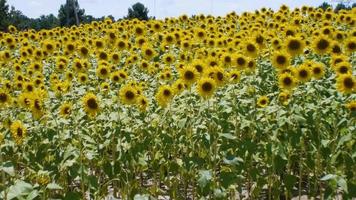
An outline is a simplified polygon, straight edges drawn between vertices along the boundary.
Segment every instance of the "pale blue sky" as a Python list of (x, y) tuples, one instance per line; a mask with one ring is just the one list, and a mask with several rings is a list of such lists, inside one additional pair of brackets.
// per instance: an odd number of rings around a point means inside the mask
[[(154, 15), (158, 18), (171, 17), (178, 16), (182, 14), (188, 14), (188, 15), (205, 13), (203, 14), (224, 15), (229, 12), (234, 11), (240, 13), (244, 11), (252, 11), (264, 7), (269, 7), (276, 10), (281, 4), (285, 4), (293, 8), (296, 7), (301, 7), (302, 5), (317, 6), (325, 1), (330, 2), (335, 0), (78, 0), (81, 8), (85, 9), (87, 14), (97, 17), (105, 16), (111, 14), (116, 18), (120, 18), (127, 14), (127, 8), (139, 1), (147, 6), (150, 11), (149, 15)], [(12, 5), (29, 17), (37, 17), (43, 14), (48, 14), (52, 13), (56, 15), (58, 14), (58, 10), (61, 4), (65, 3), (66, 0), (7, 0), (8, 4)]]

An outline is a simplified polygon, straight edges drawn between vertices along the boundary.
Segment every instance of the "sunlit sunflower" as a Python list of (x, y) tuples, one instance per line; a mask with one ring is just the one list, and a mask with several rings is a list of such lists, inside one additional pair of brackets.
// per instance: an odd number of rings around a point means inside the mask
[(241, 74), (239, 70), (231, 70), (229, 73), (229, 81), (233, 83), (237, 83), (239, 82), (241, 78)]
[(311, 79), (311, 75), (312, 75), (310, 70), (308, 66), (305, 65), (301, 65), (295, 69), (296, 79), (297, 77), (298, 81), (302, 82), (306, 82), (310, 80)]
[(290, 97), (290, 93), (286, 91), (283, 91), (279, 93), (278, 98), (278, 99), (282, 105), (288, 105)]
[(341, 62), (337, 64), (336, 64), (334, 68), (335, 71), (337, 75), (346, 74), (352, 74), (352, 68), (350, 63), (348, 62)]
[(233, 65), (237, 67), (238, 69), (242, 70), (246, 68), (248, 60), (246, 57), (241, 54), (235, 54), (233, 58)]
[(305, 42), (301, 39), (297, 37), (288, 37), (286, 41), (285, 42), (285, 48), (286, 50), (291, 56), (295, 56), (303, 53), (305, 45)]
[(256, 58), (258, 55), (259, 50), (257, 44), (255, 42), (251, 41), (245, 41), (247, 42), (243, 43), (242, 50), (244, 51), (246, 55), (252, 58)]
[(324, 76), (325, 72), (325, 68), (324, 64), (320, 63), (314, 63), (311, 68), (312, 74), (312, 76), (316, 79), (320, 79)]
[(349, 37), (344, 43), (344, 45), (346, 52), (350, 54), (356, 51), (356, 37)]
[(204, 98), (210, 98), (214, 93), (216, 89), (216, 84), (214, 80), (214, 79), (206, 77), (205, 78), (201, 78), (197, 83), (197, 88), (198, 94)]
[(294, 76), (289, 73), (284, 73), (279, 75), (279, 86), (281, 89), (288, 90), (293, 90), (291, 89), (295, 88), (297, 81)]
[(257, 102), (257, 106), (263, 108), (267, 106), (268, 106), (269, 102), (269, 98), (266, 96), (262, 96), (258, 98)]
[(10, 104), (11, 102), (11, 96), (4, 90), (0, 89), (0, 108), (4, 107)]
[(161, 107), (167, 107), (167, 106), (170, 102), (174, 96), (174, 92), (172, 88), (170, 86), (166, 85), (161, 85), (163, 86), (160, 86), (156, 95), (156, 99), (158, 103)]
[(82, 102), (85, 112), (91, 117), (95, 117), (99, 111), (100, 109), (98, 98), (97, 99), (96, 95), (90, 92), (89, 92), (82, 98)]
[(276, 51), (278, 52), (274, 52), (271, 59), (272, 65), (278, 69), (284, 69), (288, 66), (290, 65), (290, 56), (286, 53), (288, 52), (282, 51)]
[(350, 102), (346, 104), (346, 108), (348, 108), (350, 112), (355, 113), (356, 111), (356, 100), (354, 100), (350, 101)]
[(65, 102), (60, 106), (59, 111), (59, 115), (63, 117), (64, 118), (66, 118), (70, 116), (72, 112), (72, 104), (68, 102)]
[(110, 68), (106, 65), (101, 65), (96, 69), (96, 73), (99, 78), (104, 79), (108, 78), (110, 75)]
[(329, 53), (329, 52), (331, 49), (331, 41), (325, 36), (320, 36), (316, 38), (315, 38), (312, 45), (313, 48), (316, 53), (321, 55)]
[(343, 74), (339, 76), (338, 77), (336, 83), (336, 87), (339, 92), (346, 94), (354, 93), (356, 90), (356, 80), (354, 76), (350, 74)]
[(130, 85), (125, 85), (120, 89), (119, 94), (120, 99), (123, 104), (129, 104), (127, 105), (135, 104), (137, 99), (137, 90), (133, 87)]
[(137, 105), (142, 112), (145, 112), (146, 111), (149, 104), (149, 102), (147, 98), (147, 97), (140, 95), (137, 99)]
[(12, 136), (14, 140), (17, 145), (21, 145), (26, 137), (27, 135), (27, 131), (22, 122), (18, 120), (18, 121), (13, 122), (10, 127), (10, 129)]
[(189, 86), (190, 85), (194, 84), (198, 78), (199, 74), (197, 70), (195, 70), (197, 69), (191, 66), (186, 66), (181, 70), (180, 71), (180, 79), (184, 81), (185, 84)]

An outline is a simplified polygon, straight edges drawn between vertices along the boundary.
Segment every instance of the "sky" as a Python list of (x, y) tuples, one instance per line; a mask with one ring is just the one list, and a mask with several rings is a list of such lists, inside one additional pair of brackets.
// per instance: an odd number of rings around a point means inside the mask
[[(157, 18), (174, 17), (184, 14), (192, 15), (195, 14), (201, 14), (224, 15), (232, 11), (236, 11), (237, 13), (241, 13), (245, 11), (253, 11), (265, 7), (274, 9), (278, 9), (280, 5), (285, 4), (292, 8), (299, 7), (304, 5), (313, 6), (319, 6), (323, 1), (331, 2), (335, 0), (78, 0), (80, 7), (84, 9), (86, 14), (96, 17), (100, 17), (109, 15), (113, 15), (117, 19), (126, 15), (128, 8), (137, 2), (143, 3), (149, 10), (149, 16), (156, 16)], [(8, 4), (13, 6), (27, 16), (33, 18), (39, 17), (41, 15), (53, 14), (57, 16), (60, 5), (65, 3), (67, 0), (7, 0)]]

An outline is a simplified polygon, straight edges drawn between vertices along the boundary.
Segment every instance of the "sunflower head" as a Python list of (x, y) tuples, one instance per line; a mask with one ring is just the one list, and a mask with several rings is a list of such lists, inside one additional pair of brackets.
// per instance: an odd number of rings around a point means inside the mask
[(338, 76), (336, 83), (336, 87), (339, 92), (346, 94), (350, 94), (355, 92), (356, 90), (356, 81), (355, 77), (351, 74), (340, 74), (342, 75)]
[(90, 92), (86, 94), (82, 99), (83, 106), (86, 113), (91, 117), (95, 117), (99, 111), (100, 109), (98, 98), (97, 99), (96, 95)]
[(198, 93), (201, 97), (206, 98), (206, 99), (211, 97), (214, 93), (216, 89), (216, 84), (214, 80), (214, 79), (206, 77), (200, 79), (197, 84), (197, 89)]
[(12, 136), (16, 144), (21, 145), (26, 137), (27, 136), (27, 132), (25, 127), (24, 126), (21, 121), (16, 121), (11, 124), (10, 129)]
[(258, 98), (257, 102), (257, 106), (263, 108), (267, 106), (268, 106), (269, 102), (269, 100), (267, 96), (262, 96)]
[(163, 86), (160, 86), (156, 95), (156, 99), (158, 103), (161, 107), (165, 107), (169, 104), (171, 100), (174, 96), (174, 92), (171, 86), (165, 85), (161, 85)]
[(194, 84), (196, 81), (199, 75), (199, 72), (196, 70), (197, 69), (191, 66), (186, 66), (181, 70), (180, 71), (180, 79), (184, 81), (185, 84), (189, 86), (190, 85)]
[(65, 102), (60, 106), (59, 111), (59, 115), (63, 117), (64, 118), (65, 118), (69, 117), (72, 111), (72, 104), (68, 102)]
[(291, 56), (295, 56), (303, 53), (305, 45), (305, 42), (301, 39), (297, 37), (288, 37), (285, 43), (285, 48), (287, 51)]
[(135, 87), (130, 85), (126, 85), (122, 87), (119, 92), (119, 96), (122, 103), (125, 104), (129, 105), (134, 104), (136, 103), (138, 95), (137, 96), (137, 91)]
[(279, 86), (281, 89), (288, 90), (293, 90), (291, 89), (295, 88), (297, 82), (293, 75), (289, 73), (283, 73), (279, 75)]
[(301, 65), (295, 69), (296, 76), (299, 81), (302, 82), (306, 82), (310, 80), (311, 79), (311, 75), (312, 75), (310, 70), (308, 66), (306, 65)]
[(278, 69), (285, 69), (288, 65), (289, 67), (290, 61), (290, 56), (286, 53), (288, 52), (282, 51), (278, 51), (273, 54), (271, 59), (272, 65)]

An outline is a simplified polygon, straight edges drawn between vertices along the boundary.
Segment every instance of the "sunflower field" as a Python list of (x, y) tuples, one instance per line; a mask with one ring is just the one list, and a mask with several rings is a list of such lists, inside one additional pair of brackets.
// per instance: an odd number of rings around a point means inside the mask
[(356, 78), (355, 73), (356, 59), (356, 9), (335, 12), (306, 6), (292, 10), (283, 4), (278, 11), (263, 8), (255, 12), (233, 13), (220, 17), (202, 15), (144, 21), (128, 20), (94, 22), (77, 26), (37, 31), (19, 31), (11, 25), (8, 32), (0, 32), (0, 199), (105, 199), (111, 197), (123, 199), (290, 199), (305, 196), (314, 199), (351, 199), (356, 196)]

